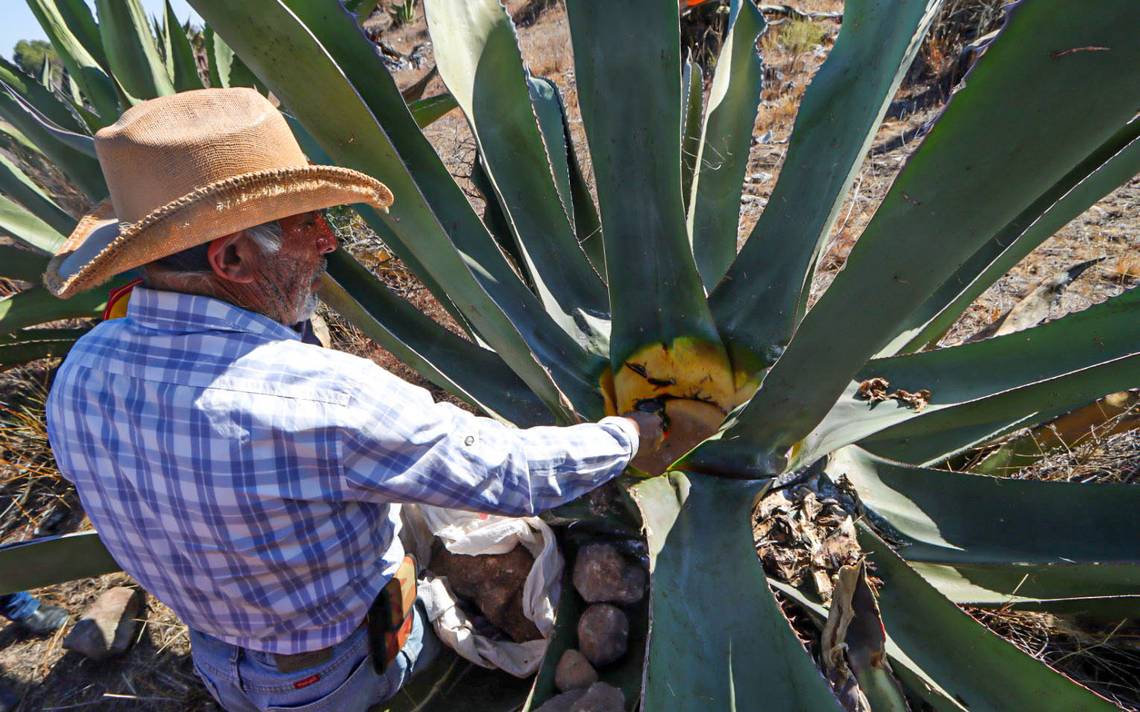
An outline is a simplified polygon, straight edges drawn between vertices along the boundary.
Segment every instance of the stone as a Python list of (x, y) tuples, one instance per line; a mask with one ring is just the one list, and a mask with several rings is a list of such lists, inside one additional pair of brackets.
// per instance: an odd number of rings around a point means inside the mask
[(600, 603), (589, 606), (580, 617), (577, 627), (579, 651), (596, 667), (601, 667), (614, 662), (624, 656), (628, 648), (629, 626), (628, 618), (622, 610), (610, 604)]
[(607, 543), (591, 543), (580, 548), (575, 561), (572, 580), (576, 590), (587, 603), (615, 603), (627, 606), (636, 603), (644, 597), (647, 579), (646, 571), (638, 564), (626, 558), (614, 545)]
[(568, 691), (550, 698), (533, 712), (571, 712), (574, 704), (587, 693), (587, 689), (583, 688)]
[(504, 554), (471, 556), (451, 553), (441, 545), (434, 547), (429, 568), (436, 576), (446, 577), (451, 590), (457, 595), (470, 600), (489, 621), (517, 643), (540, 639), (541, 634), (533, 622), (524, 616), (522, 603), (523, 591), (528, 574), (533, 566), (534, 558), (524, 547), (518, 546)]
[(562, 655), (556, 667), (555, 678), (555, 686), (562, 692), (580, 688), (587, 688), (599, 680), (597, 672), (586, 657), (579, 651), (575, 649), (568, 649)]
[(94, 660), (103, 660), (125, 654), (133, 644), (145, 613), (145, 595), (142, 590), (116, 586), (101, 594), (87, 610), (64, 639), (63, 648), (74, 651)]
[(570, 708), (570, 712), (624, 712), (625, 706), (624, 694), (621, 689), (605, 683), (599, 682), (589, 687), (584, 695), (575, 701)]

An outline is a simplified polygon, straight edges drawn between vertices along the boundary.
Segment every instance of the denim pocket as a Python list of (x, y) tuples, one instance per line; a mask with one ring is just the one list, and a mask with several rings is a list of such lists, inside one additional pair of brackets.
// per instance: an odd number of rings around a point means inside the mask
[(392, 692), (387, 678), (376, 674), (373, 669), (371, 656), (366, 655), (356, 666), (344, 681), (333, 690), (317, 699), (300, 704), (288, 704), (288, 697), (293, 696), (299, 700), (304, 700), (303, 689), (291, 694), (283, 692), (281, 702), (286, 703), (266, 707), (266, 712), (365, 712), (373, 705), (390, 697)]

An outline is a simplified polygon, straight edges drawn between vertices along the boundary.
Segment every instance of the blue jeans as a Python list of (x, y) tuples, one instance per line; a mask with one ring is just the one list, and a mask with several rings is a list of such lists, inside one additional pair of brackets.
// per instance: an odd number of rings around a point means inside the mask
[(272, 655), (237, 647), (192, 630), (190, 634), (194, 667), (207, 689), (222, 707), (229, 712), (364, 712), (374, 705), (390, 698), (414, 675), (428, 666), (440, 649), (440, 644), (427, 622), (422, 604), (417, 603), (414, 610), (415, 618), (412, 633), (396, 658), (381, 675), (375, 672), (369, 649), (366, 626), (361, 626), (347, 638), (333, 647), (331, 658), (320, 665), (290, 673), (278, 672)]
[(18, 592), (10, 594), (0, 595), (0, 615), (14, 622), (18, 622), (27, 618), (39, 609), (40, 601), (26, 592)]

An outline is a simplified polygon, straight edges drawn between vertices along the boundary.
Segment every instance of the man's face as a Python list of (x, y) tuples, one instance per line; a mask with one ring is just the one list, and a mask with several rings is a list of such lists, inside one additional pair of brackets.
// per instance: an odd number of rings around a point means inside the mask
[(309, 319), (316, 306), (316, 291), (326, 266), (325, 255), (336, 249), (336, 237), (321, 212), (314, 211), (286, 217), (278, 221), (282, 228), (282, 242), (280, 251), (265, 258), (258, 281), (262, 283), (267, 307), (266, 312), (288, 325)]

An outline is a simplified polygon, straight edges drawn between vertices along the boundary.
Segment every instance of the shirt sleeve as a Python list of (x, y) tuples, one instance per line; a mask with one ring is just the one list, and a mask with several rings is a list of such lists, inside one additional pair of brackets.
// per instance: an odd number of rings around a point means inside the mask
[(357, 428), (348, 435), (342, 454), (343, 477), (356, 498), (372, 501), (417, 503), (512, 516), (533, 515), (572, 500), (618, 476), (636, 453), (638, 439), (635, 427), (624, 418), (608, 417), (599, 422), (563, 427), (547, 426), (517, 429), (489, 418), (477, 417), (446, 402), (435, 403), (428, 392), (384, 372), (383, 394), (368, 404), (362, 394)]

